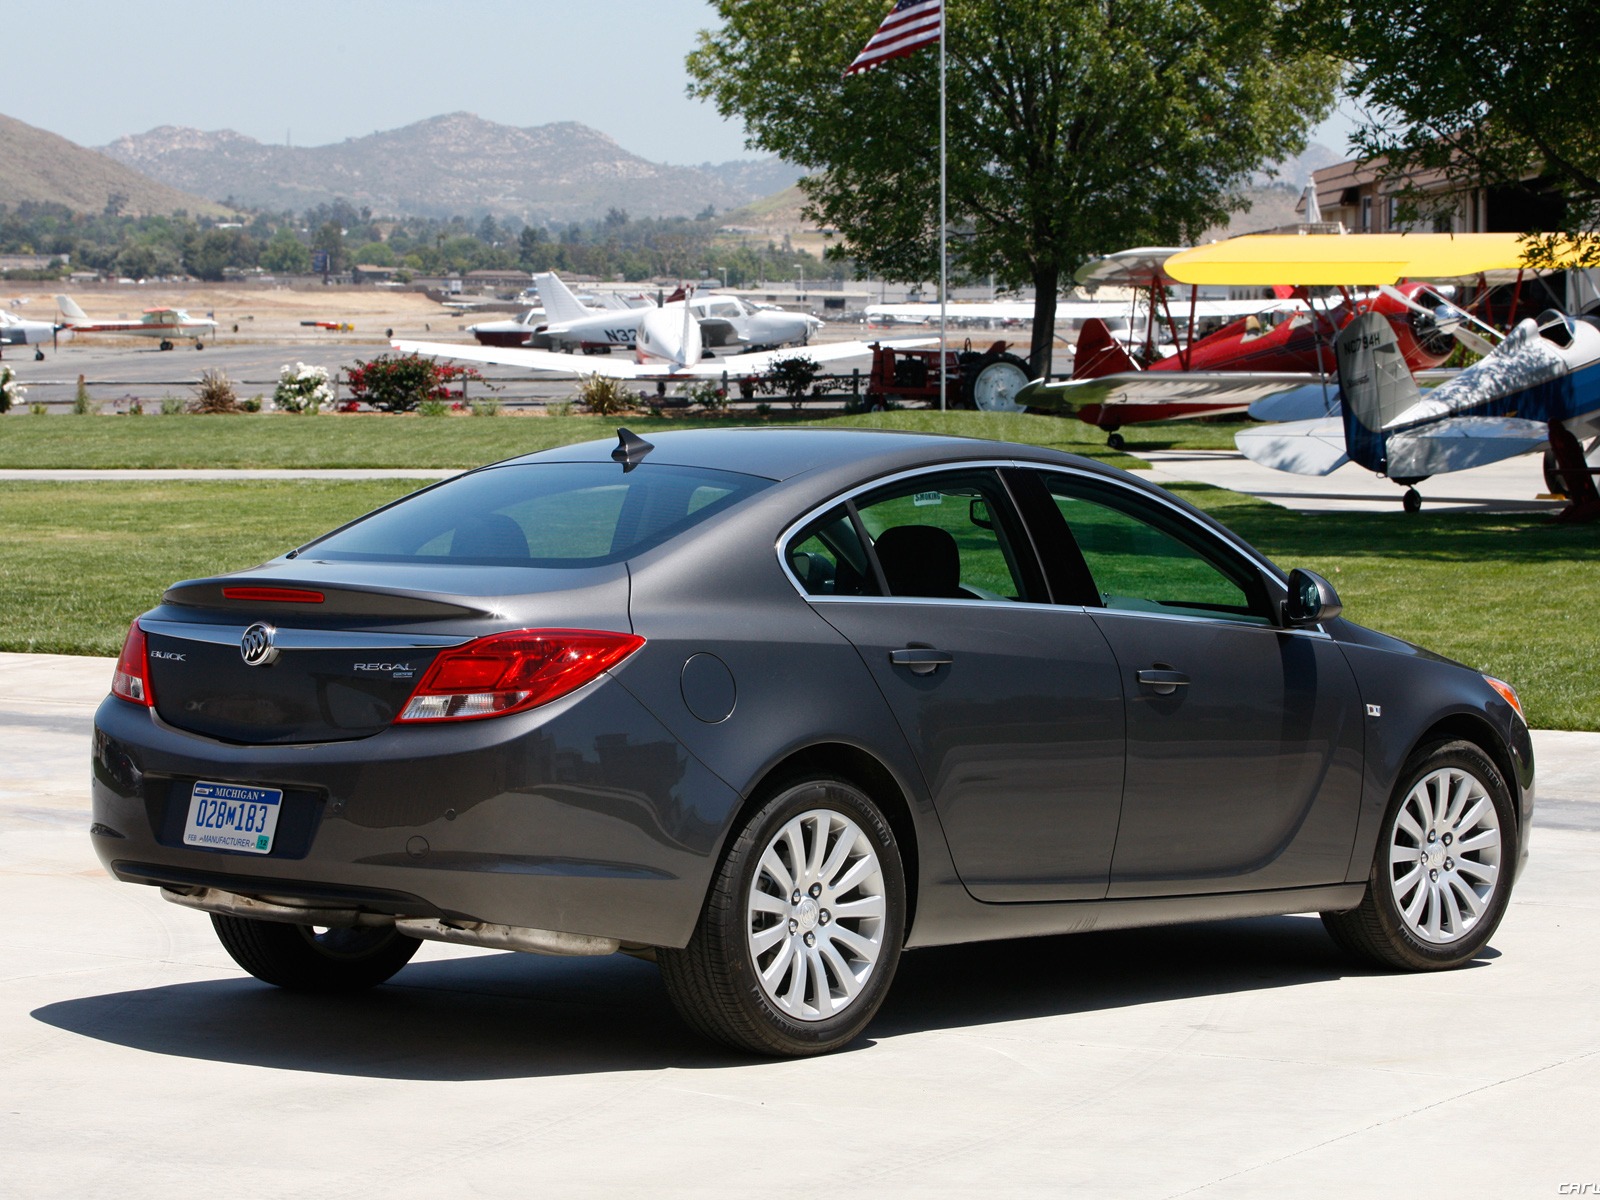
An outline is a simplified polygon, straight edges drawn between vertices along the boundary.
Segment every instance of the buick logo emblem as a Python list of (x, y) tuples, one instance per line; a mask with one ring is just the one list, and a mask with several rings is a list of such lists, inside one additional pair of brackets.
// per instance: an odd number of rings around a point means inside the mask
[(276, 630), (272, 625), (258, 622), (250, 626), (243, 634), (240, 645), (241, 656), (246, 664), (254, 667), (271, 665), (278, 658), (279, 650), (274, 641)]

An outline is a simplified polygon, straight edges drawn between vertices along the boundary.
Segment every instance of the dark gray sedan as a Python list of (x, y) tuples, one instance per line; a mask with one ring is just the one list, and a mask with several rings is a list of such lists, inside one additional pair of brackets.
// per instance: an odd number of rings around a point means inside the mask
[(801, 1055), (836, 1049), (862, 1031), (884, 998), (903, 948), (1238, 916), (1316, 911), (1348, 950), (1391, 969), (1444, 969), (1471, 960), (1495, 931), (1524, 858), (1534, 796), (1530, 735), (1509, 685), (1343, 619), (1332, 586), (1306, 570), (1286, 574), (1201, 512), (1117, 469), (1037, 447), (872, 431), (731, 429), (584, 444), (508, 460), (427, 488), (250, 571), (176, 584), (131, 629), (93, 739), (94, 847), (113, 875), (210, 914), (224, 946), (250, 974), (289, 989), (342, 990), (381, 984), (427, 939), (552, 954), (630, 953), (655, 959), (686, 1021), (710, 1036), (752, 1052)]

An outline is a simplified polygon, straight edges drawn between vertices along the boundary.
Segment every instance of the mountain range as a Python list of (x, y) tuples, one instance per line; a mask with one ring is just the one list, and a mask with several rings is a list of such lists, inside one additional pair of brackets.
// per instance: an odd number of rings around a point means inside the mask
[(132, 215), (168, 214), (183, 210), (196, 215), (223, 215), (226, 211), (222, 206), (169, 185), (47, 131), (0, 114), (0, 204), (14, 207), (23, 203), (58, 203), (80, 212), (102, 213), (109, 209)]
[(529, 224), (594, 220), (615, 207), (635, 217), (686, 215), (735, 207), (790, 186), (802, 173), (774, 158), (695, 167), (658, 164), (625, 151), (611, 137), (578, 123), (566, 122), (523, 128), (489, 122), (469, 113), (457, 112), (329, 145), (307, 147), (267, 144), (229, 130), (211, 132), (168, 126), (125, 137), (99, 149), (103, 156), (173, 188), (246, 207), (298, 211), (340, 198), (383, 215), (512, 217)]

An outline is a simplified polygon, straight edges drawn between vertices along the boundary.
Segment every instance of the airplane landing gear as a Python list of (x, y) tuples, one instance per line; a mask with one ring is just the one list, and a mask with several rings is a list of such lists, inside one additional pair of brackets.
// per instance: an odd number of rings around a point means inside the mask
[(204, 348), (204, 342), (197, 340), (195, 343), (195, 349), (198, 351), (202, 351)]
[(169, 351), (173, 349), (174, 345), (170, 340), (162, 339), (159, 344), (158, 349), (162, 351)]
[(1415, 513), (1420, 511), (1422, 507), (1422, 497), (1415, 487), (1408, 487), (1404, 494), (1402, 501), (1403, 508), (1406, 513)]
[(45, 355), (42, 348), (36, 348), (34, 357), (36, 361), (45, 361)]
[(1125, 449), (1125, 440), (1121, 434), (1117, 432), (1111, 432), (1107, 438), (1107, 443), (1108, 447), (1114, 450), (1121, 451)]

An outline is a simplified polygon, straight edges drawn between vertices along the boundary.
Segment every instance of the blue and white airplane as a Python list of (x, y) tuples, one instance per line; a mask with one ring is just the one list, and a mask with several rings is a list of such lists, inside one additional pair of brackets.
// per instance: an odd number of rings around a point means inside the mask
[(1391, 324), (1372, 313), (1353, 320), (1336, 338), (1340, 404), (1338, 414), (1241, 431), (1235, 438), (1240, 451), (1256, 463), (1299, 474), (1326, 475), (1349, 461), (1405, 486), (1405, 510), (1419, 509), (1422, 501), (1415, 485), (1434, 475), (1468, 469), (1547, 448), (1546, 483), (1569, 499), (1564, 520), (1600, 519), (1600, 497), (1595, 484), (1595, 463), (1600, 457), (1600, 321), (1550, 310), (1521, 322), (1481, 360), (1430, 391), (1421, 390), (1402, 360)]

